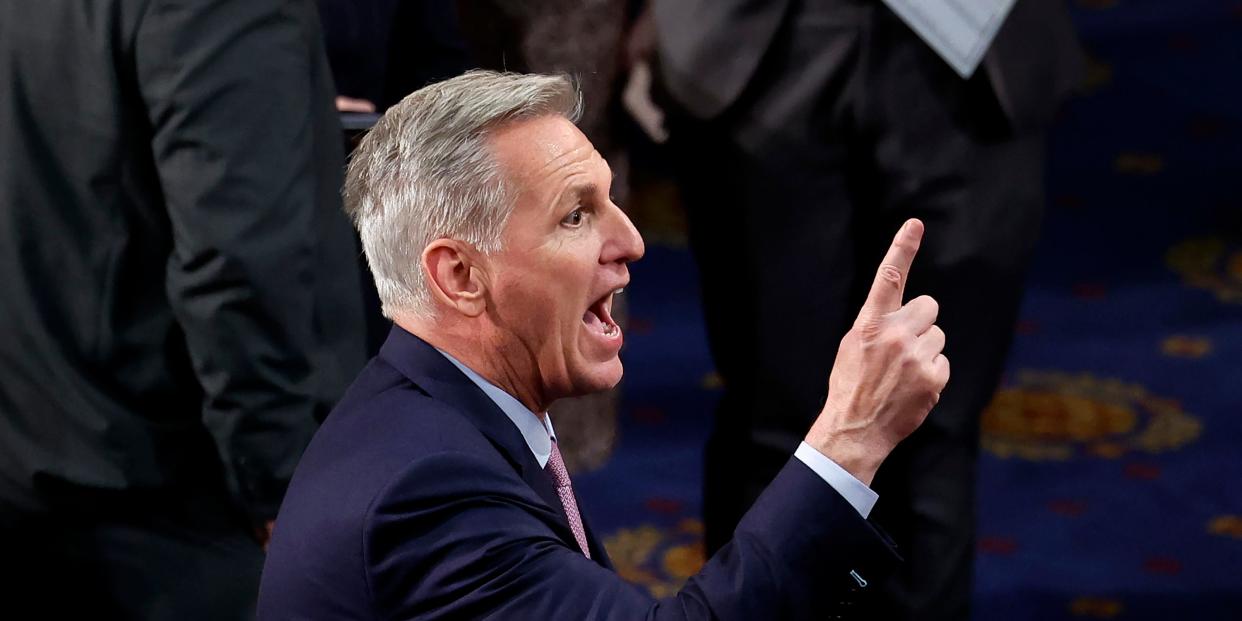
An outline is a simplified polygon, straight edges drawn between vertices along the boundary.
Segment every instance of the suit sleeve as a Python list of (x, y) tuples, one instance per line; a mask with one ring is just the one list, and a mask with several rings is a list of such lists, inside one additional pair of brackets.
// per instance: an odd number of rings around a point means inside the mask
[[(330, 105), (312, 84), (320, 57), (317, 22), (307, 19), (307, 3), (272, 0), (152, 0), (134, 40), (135, 69), (152, 130), (152, 153), (164, 195), (173, 241), (164, 286), (182, 330), (203, 396), (202, 419), (214, 437), (233, 491), (256, 521), (273, 518), (296, 462), (327, 407), (314, 359), (325, 357), (322, 333), (316, 325), (315, 288), (337, 276), (315, 268), (324, 232), (316, 175), (340, 173), (336, 166), (318, 166), (316, 122)], [(349, 255), (337, 269), (355, 269)]]
[(877, 575), (896, 561), (892, 548), (852, 507), (801, 461), (791, 460), (740, 523), (733, 540), (673, 597), (658, 601), (566, 545), (549, 524), (550, 511), (516, 476), (472, 454), (446, 454), (427, 458), (390, 486), (376, 505), (364, 543), (365, 564), (379, 618), (405, 619), (510, 618), (591, 619), (825, 619), (848, 597), (852, 569)]

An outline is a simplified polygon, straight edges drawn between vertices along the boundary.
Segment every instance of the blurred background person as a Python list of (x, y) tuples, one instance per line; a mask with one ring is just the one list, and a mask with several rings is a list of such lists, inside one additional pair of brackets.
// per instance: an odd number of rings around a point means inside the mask
[[(925, 426), (893, 454), (874, 480), (880, 499), (871, 518), (894, 537), (906, 561), (867, 619), (967, 619), (974, 549), (975, 473), (979, 443), (979, 417), (1000, 379), (1044, 205), (1045, 134), (1061, 101), (1081, 80), (1083, 60), (1068, 17), (1060, 1), (1018, 0), (977, 71), (964, 79), (883, 3), (854, 0), (792, 0), (757, 3), (744, 0), (655, 0), (651, 5), (674, 164), (688, 216), (690, 244), (700, 270), (707, 334), (724, 390), (705, 455), (704, 514), (708, 555), (728, 539), (737, 521), (780, 467), (826, 397), (825, 374), (869, 282), (868, 269), (885, 249), (883, 233), (911, 216), (927, 222), (926, 257), (911, 275), (910, 295), (929, 294), (939, 301), (954, 377)], [(796, 338), (787, 337), (789, 326), (801, 327)]]
[(0, 547), (5, 606), (44, 618), (239, 619), (252, 616), (265, 539), (295, 464), (311, 434), (364, 361), (362, 321), (355, 247), (339, 199), (344, 155), (318, 17), (312, 0), (112, 0), (89, 2), (3, 0), (0, 11), (0, 232), (0, 409)]

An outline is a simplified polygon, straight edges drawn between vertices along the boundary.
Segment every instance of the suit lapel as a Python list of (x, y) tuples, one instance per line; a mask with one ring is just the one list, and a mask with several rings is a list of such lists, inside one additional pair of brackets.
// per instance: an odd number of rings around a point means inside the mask
[(436, 349), (421, 339), (395, 325), (378, 354), (435, 399), (448, 403), (467, 418), (496, 447), (522, 478), (548, 506), (562, 528), (561, 537), (574, 547), (577, 546), (561, 503), (550, 478), (540, 466), (521, 433), (504, 412), (479, 388)]

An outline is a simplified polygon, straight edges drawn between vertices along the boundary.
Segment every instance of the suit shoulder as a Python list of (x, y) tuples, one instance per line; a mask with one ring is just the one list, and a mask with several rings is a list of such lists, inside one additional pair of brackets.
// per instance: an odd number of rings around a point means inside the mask
[[(372, 360), (315, 435), (299, 463), (279, 513), (263, 576), (264, 608), (278, 611), (286, 606), (332, 609), (346, 602), (362, 602), (371, 596), (364, 545), (377, 506), (387, 506), (395, 495), (411, 498), (412, 492), (424, 497), (437, 491), (431, 484), (459, 472), (490, 472), (491, 480), (510, 486), (519, 481), (497, 449), (461, 412), (434, 398), (382, 361)], [(408, 481), (427, 483), (407, 486)]]
[[(352, 452), (362, 440), (370, 447), (396, 444), (402, 446), (402, 453), (409, 455), (414, 448), (432, 451), (438, 448), (453, 450), (480, 448), (485, 440), (481, 432), (454, 406), (433, 397), (382, 359), (376, 357), (366, 366), (338, 404), (328, 416), (315, 438), (334, 449)], [(336, 446), (343, 439), (349, 439), (353, 444)]]

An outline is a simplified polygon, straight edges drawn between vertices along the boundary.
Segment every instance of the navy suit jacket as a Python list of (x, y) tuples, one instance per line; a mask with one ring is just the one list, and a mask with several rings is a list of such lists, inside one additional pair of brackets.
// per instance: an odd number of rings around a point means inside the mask
[(260, 619), (688, 619), (827, 618), (842, 611), (853, 590), (887, 572), (897, 559), (892, 547), (838, 493), (801, 462), (793, 458), (741, 522), (734, 537), (677, 595), (661, 602), (614, 574), (600, 541), (588, 530), (592, 560), (579, 553), (554, 488), (516, 427), (490, 399), (433, 347), (398, 326), (320, 429), (300, 462), (277, 520), (262, 579), (259, 606)]

